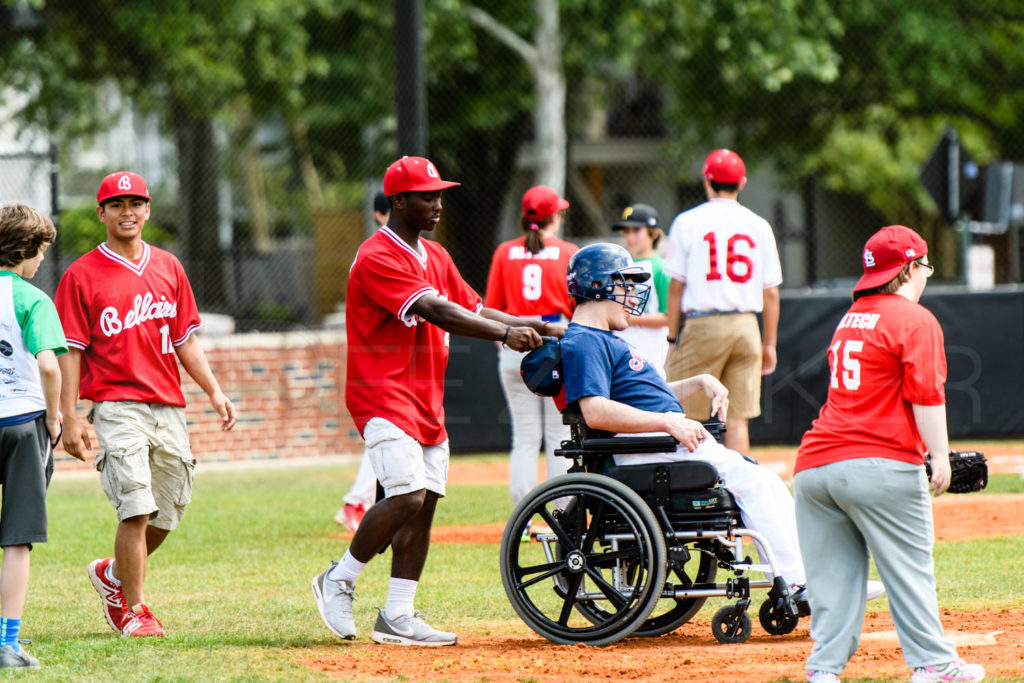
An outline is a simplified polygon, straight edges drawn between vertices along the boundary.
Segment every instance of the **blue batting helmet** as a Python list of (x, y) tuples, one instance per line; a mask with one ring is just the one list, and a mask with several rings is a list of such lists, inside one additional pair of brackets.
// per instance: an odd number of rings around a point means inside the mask
[(608, 243), (596, 243), (580, 249), (570, 260), (566, 277), (569, 295), (590, 300), (615, 300), (636, 316), (644, 310), (650, 292), (650, 284), (646, 282), (651, 275), (642, 268), (634, 264), (627, 250), (621, 246)]

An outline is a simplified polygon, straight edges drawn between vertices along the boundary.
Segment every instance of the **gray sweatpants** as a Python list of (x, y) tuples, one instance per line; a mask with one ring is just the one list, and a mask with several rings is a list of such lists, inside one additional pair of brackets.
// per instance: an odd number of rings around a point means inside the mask
[(885, 458), (866, 458), (843, 461), (798, 472), (793, 479), (799, 542), (806, 568), (808, 595), (812, 613), (810, 635), (815, 643), (806, 668), (840, 674), (857, 648), (863, 625), (870, 551), (887, 592), (891, 614), (906, 662), (912, 668), (942, 664), (958, 658), (954, 644), (944, 637), (938, 611), (932, 553), (934, 542), (932, 507), (924, 467)]

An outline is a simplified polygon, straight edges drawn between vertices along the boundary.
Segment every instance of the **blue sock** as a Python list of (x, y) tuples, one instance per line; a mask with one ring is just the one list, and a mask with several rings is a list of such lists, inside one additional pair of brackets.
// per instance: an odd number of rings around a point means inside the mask
[(21, 618), (0, 618), (0, 646), (9, 646), (16, 652), (20, 650), (18, 642), (18, 638), (21, 622)]

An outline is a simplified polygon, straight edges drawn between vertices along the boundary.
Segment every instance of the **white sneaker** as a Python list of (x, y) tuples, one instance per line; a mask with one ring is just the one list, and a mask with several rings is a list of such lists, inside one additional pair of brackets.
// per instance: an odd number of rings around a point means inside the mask
[(817, 670), (813, 671), (807, 671), (807, 681), (810, 683), (840, 683), (840, 679), (836, 673)]
[(383, 644), (426, 646), (430, 647), (454, 645), (458, 642), (456, 633), (440, 631), (428, 625), (424, 620), (424, 615), (417, 611), (412, 616), (402, 615), (393, 620), (388, 620), (383, 609), (379, 609), (377, 619), (371, 637), (372, 641)]
[(356, 631), (353, 615), (353, 602), (357, 597), (354, 591), (354, 585), (350, 582), (331, 579), (328, 575), (338, 562), (332, 562), (330, 566), (318, 576), (313, 577), (311, 582), (312, 590), (321, 617), (326, 626), (338, 637), (347, 640), (352, 640), (356, 638)]
[(956, 681), (980, 681), (984, 679), (984, 669), (981, 665), (965, 663), (962, 657), (941, 666), (930, 666), (915, 668), (911, 678), (911, 683), (949, 682)]
[(885, 593), (885, 586), (879, 581), (869, 580), (867, 583), (866, 600), (870, 601), (879, 597)]

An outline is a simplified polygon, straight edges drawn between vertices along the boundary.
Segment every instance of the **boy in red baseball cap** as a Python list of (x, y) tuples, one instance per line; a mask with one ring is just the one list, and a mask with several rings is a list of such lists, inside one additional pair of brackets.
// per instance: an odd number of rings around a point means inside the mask
[[(444, 374), (450, 333), (501, 342), (519, 351), (539, 347), (542, 320), (528, 320), (483, 307), (482, 301), (460, 275), (447, 251), (434, 240), (420, 240), (420, 232), (433, 230), (441, 218), (441, 191), (459, 184), (442, 179), (433, 163), (423, 157), (402, 157), (386, 170), (383, 188), (393, 207), (387, 223), (360, 246), (350, 271), (346, 298), (347, 360), (346, 405), (364, 439), (368, 456), (386, 497), (367, 511), (343, 557), (312, 579), (312, 591), (324, 624), (339, 638), (356, 638), (352, 606), (356, 581), (365, 564), (390, 542), (393, 555), (388, 595), (384, 609), (379, 610), (371, 638), (378, 643), (429, 646), (455, 645), (457, 635), (433, 628), (412, 605), (428, 551), (432, 521), (438, 499), (444, 495), (449, 452), (443, 405)], [(546, 333), (561, 336), (565, 326), (548, 326)]]
[(235, 426), (235, 409), (215, 379), (200, 343), (193, 334), (201, 323), (191, 286), (179, 261), (174, 256), (143, 241), (141, 233), (150, 215), (150, 197), (145, 180), (138, 174), (124, 171), (105, 176), (97, 193), (97, 217), (106, 227), (107, 241), (75, 261), (62, 276), (54, 299), (66, 333), (69, 352), (58, 359), (63, 378), (60, 401), (64, 419), (63, 445), (69, 454), (83, 461), (92, 447), (87, 426), (76, 410), (79, 397), (93, 402), (88, 418), (94, 428), (99, 447), (94, 464), (106, 493), (118, 516), (113, 557), (94, 560), (89, 566), (90, 579), (101, 598), (107, 624), (125, 637), (164, 636), (166, 631), (144, 602), (144, 580), (148, 558), (180, 522), (190, 500), (195, 462), (189, 446), (178, 361), (207, 394), (224, 431)]

